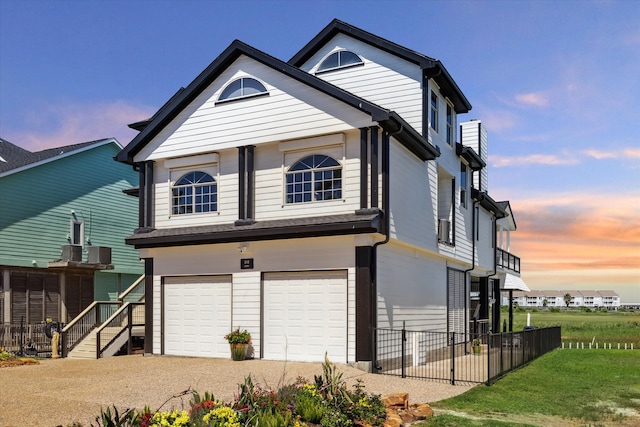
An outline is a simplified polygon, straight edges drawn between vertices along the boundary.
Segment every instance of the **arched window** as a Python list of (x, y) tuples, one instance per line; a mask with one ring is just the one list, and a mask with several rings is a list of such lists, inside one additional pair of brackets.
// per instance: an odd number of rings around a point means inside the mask
[(217, 211), (217, 185), (214, 178), (207, 173), (199, 171), (194, 171), (184, 175), (175, 182), (172, 189), (172, 214), (177, 215), (197, 213), (212, 212)]
[(323, 71), (355, 65), (363, 64), (362, 59), (356, 54), (350, 51), (345, 50), (341, 50), (333, 53), (323, 60), (316, 71)]
[(304, 158), (293, 165), (286, 173), (286, 203), (299, 203), (339, 199), (342, 197), (342, 186), (341, 175), (342, 169), (340, 163), (328, 156), (322, 155), (313, 155)]
[(268, 93), (266, 87), (256, 79), (247, 77), (243, 77), (233, 81), (226, 86), (219, 97), (218, 102), (254, 96)]

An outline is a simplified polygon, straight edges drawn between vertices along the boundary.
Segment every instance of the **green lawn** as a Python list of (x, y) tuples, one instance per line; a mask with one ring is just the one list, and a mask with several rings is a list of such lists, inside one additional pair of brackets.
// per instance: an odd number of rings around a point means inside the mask
[(634, 344), (634, 348), (640, 350), (640, 312), (584, 312), (577, 310), (571, 310), (567, 311), (563, 309), (559, 312), (553, 312), (542, 310), (515, 310), (514, 315), (514, 331), (521, 330), (526, 324), (528, 312), (531, 317), (531, 324), (539, 327), (560, 325), (562, 329), (562, 340), (566, 343), (584, 342), (586, 346), (595, 338), (602, 348), (602, 343), (611, 343), (614, 347), (619, 343)]
[[(508, 375), (491, 386), (479, 386), (460, 396), (434, 403), (432, 407), (460, 412), (485, 419), (476, 425), (516, 426), (561, 424), (565, 421), (577, 421), (581, 424), (610, 425), (640, 425), (640, 351), (608, 350), (584, 350), (578, 351), (556, 350), (538, 359), (527, 366)], [(474, 420), (449, 415), (442, 419), (439, 415), (422, 426), (452, 426), (473, 425)], [(487, 420), (493, 418), (507, 424)], [(635, 412), (637, 417), (629, 416)]]

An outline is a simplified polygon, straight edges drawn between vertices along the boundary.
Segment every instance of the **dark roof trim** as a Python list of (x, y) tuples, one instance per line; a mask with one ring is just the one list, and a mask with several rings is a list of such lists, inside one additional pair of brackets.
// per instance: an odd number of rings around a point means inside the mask
[(511, 217), (511, 221), (513, 222), (514, 229), (517, 229), (517, 224), (516, 224), (512, 209), (511, 210), (510, 202), (508, 201), (498, 201), (500, 202), (496, 202), (507, 214), (507, 215)]
[[(219, 56), (193, 81), (184, 90), (180, 91), (158, 111), (147, 125), (139, 122), (142, 131), (115, 157), (117, 161), (132, 164), (134, 156), (166, 126), (204, 90), (229, 66), (241, 55), (249, 57), (271, 68), (307, 85), (371, 116), (372, 120), (381, 123), (389, 121), (396, 124), (402, 133), (407, 134), (396, 138), (401, 140), (415, 140), (415, 135), (419, 135), (415, 130), (395, 113), (354, 95), (325, 81), (277, 59), (242, 42), (236, 40)], [(426, 139), (419, 137), (423, 140), (419, 143), (425, 146), (423, 150), (427, 152), (436, 150)], [(389, 122), (387, 126), (394, 127)]]
[(432, 160), (441, 155), (439, 148), (434, 146), (427, 141), (413, 128), (409, 125), (398, 115), (394, 112), (391, 112), (390, 119), (380, 122), (381, 127), (391, 136), (395, 138), (415, 155), (423, 161)]
[(341, 33), (368, 44), (408, 61), (416, 64), (426, 72), (426, 76), (435, 80), (444, 96), (449, 97), (453, 103), (456, 113), (465, 113), (471, 110), (472, 106), (441, 62), (435, 59), (414, 51), (351, 25), (337, 19), (335, 19), (288, 61), (292, 65), (299, 67), (311, 57), (319, 48), (327, 43), (336, 35)]
[(380, 213), (368, 215), (359, 215), (353, 214), (285, 220), (278, 220), (258, 222), (248, 225), (237, 226), (233, 224), (154, 230), (146, 233), (135, 234), (125, 239), (126, 243), (137, 248), (148, 248), (226, 243), (254, 241), (274, 240), (374, 233), (381, 233), (382, 222)]
[(185, 90), (182, 86), (154, 115), (150, 118), (137, 122), (129, 124), (128, 127), (135, 130), (139, 131), (139, 132), (143, 130), (162, 112)]
[(487, 165), (476, 152), (471, 147), (465, 146), (459, 143), (456, 143), (456, 154), (464, 159), (469, 165), (472, 170), (477, 171), (481, 169)]
[(488, 211), (492, 212), (496, 217), (496, 219), (505, 218), (508, 214), (499, 203), (494, 200), (485, 192), (472, 188), (471, 191), (471, 195), (473, 199), (479, 202), (482, 207)]

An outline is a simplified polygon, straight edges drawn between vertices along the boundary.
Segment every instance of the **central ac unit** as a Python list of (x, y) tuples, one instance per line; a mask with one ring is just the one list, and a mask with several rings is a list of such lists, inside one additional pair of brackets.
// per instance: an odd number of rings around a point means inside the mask
[(451, 233), (451, 222), (447, 219), (438, 219), (438, 241), (446, 243), (451, 243), (450, 235)]
[(88, 246), (88, 263), (93, 264), (111, 264), (111, 247), (95, 246)]
[(62, 261), (82, 262), (82, 245), (73, 245), (69, 244), (67, 245), (62, 245)]

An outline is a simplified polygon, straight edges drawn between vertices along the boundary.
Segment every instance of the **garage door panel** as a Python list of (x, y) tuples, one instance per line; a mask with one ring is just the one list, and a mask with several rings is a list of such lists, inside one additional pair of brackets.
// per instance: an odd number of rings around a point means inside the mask
[(165, 354), (207, 357), (228, 357), (228, 345), (224, 339), (224, 335), (228, 332), (231, 326), (231, 281), (229, 276), (213, 277), (197, 277), (166, 278), (164, 288), (164, 314)]
[(283, 359), (301, 361), (323, 361), (326, 351), (332, 361), (346, 362), (347, 332), (347, 271), (322, 271), (320, 272), (266, 273), (264, 279), (264, 326), (265, 330), (264, 357), (268, 359)]

